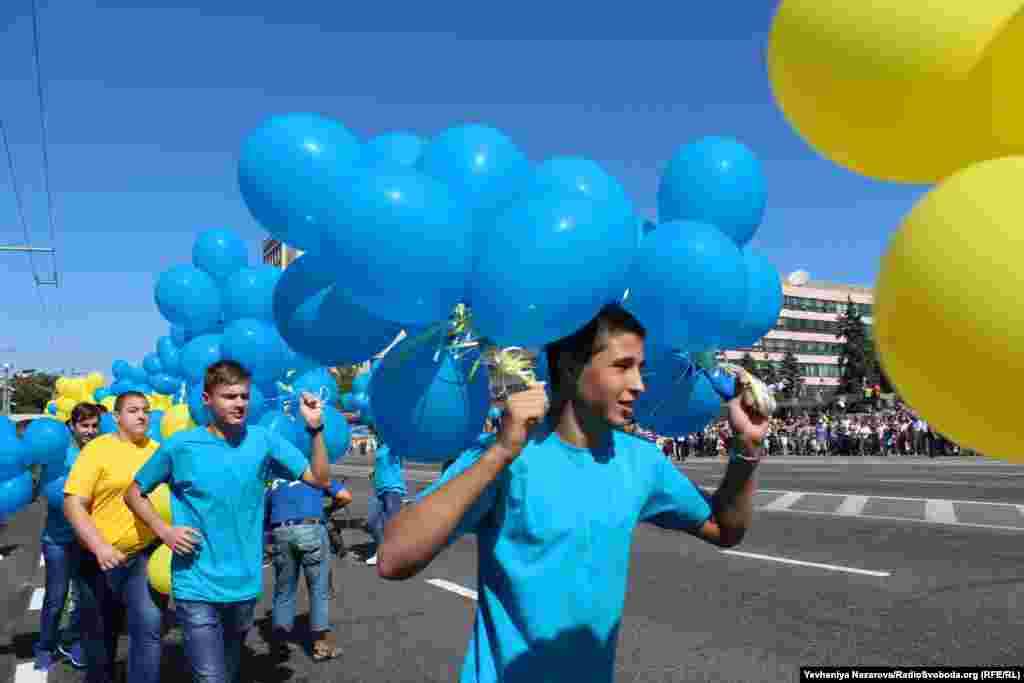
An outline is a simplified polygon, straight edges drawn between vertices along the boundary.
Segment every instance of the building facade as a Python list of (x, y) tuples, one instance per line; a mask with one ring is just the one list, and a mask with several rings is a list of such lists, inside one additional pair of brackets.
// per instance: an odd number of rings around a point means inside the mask
[(840, 384), (839, 356), (843, 342), (838, 335), (840, 318), (844, 315), (849, 301), (853, 303), (867, 325), (870, 335), (873, 307), (873, 290), (866, 287), (811, 280), (791, 276), (783, 281), (783, 305), (776, 326), (752, 347), (745, 349), (730, 349), (724, 353), (729, 362), (736, 362), (748, 352), (756, 360), (780, 364), (786, 352), (793, 352), (800, 366), (805, 387), (835, 388)]
[(280, 241), (272, 238), (263, 240), (262, 251), (262, 262), (268, 265), (272, 265), (283, 270), (302, 254), (303, 252)]

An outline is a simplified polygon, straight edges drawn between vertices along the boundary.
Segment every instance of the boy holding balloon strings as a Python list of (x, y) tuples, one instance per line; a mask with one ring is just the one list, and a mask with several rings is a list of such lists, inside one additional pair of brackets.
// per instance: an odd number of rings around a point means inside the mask
[[(667, 529), (682, 531), (722, 548), (738, 544), (751, 524), (755, 466), (759, 460), (768, 419), (736, 396), (739, 380), (727, 392), (729, 420), (743, 448), (732, 455), (722, 483), (712, 496), (702, 492), (671, 464), (655, 445), (621, 431), (631, 421), (634, 401), (645, 389), (642, 377), (645, 330), (634, 317), (618, 305), (608, 305), (583, 329), (547, 347), (553, 394), (552, 410), (541, 382), (507, 398), (500, 432), (483, 447), (463, 453), (439, 480), (389, 523), (379, 552), (378, 573), (386, 579), (406, 579), (421, 571), (445, 548), (465, 532), (477, 533), (480, 583), (476, 621), (463, 667), (461, 681), (613, 680), (617, 633), (624, 601), (632, 531), (639, 520)], [(591, 495), (565, 495), (569, 489)]]
[(85, 658), (87, 683), (99, 683), (114, 680), (114, 666), (119, 633), (125, 625), (129, 631), (128, 683), (159, 682), (163, 615), (167, 600), (150, 589), (148, 577), (148, 561), (157, 546), (155, 535), (125, 506), (124, 495), (139, 468), (156, 451), (159, 444), (148, 437), (149, 405), (145, 395), (131, 390), (117, 396), (113, 412), (118, 431), (94, 438), (82, 451), (69, 473), (65, 487), (64, 511), (79, 540), (76, 556), (80, 585), (81, 634)]
[[(273, 463), (280, 474), (322, 489), (329, 486), (330, 476), (323, 432), (323, 403), (307, 391), (301, 397), (300, 411), (312, 440), (312, 463), (298, 448), (275, 432), (246, 424), (251, 384), (251, 373), (234, 361), (218, 361), (206, 370), (202, 399), (212, 419), (209, 425), (176, 433), (139, 469), (125, 499), (129, 507), (173, 552), (171, 574), (177, 619), (183, 630), (185, 652), (195, 681), (225, 683), (238, 680), (242, 645), (253, 622), (255, 606), (262, 592), (262, 537), (266, 483)], [(147, 496), (163, 482), (170, 484), (174, 527), (163, 520)]]

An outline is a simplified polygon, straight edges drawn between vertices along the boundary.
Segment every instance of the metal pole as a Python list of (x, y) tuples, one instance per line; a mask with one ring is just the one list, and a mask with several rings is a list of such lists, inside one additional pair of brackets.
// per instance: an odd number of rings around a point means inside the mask
[(52, 248), (40, 247), (33, 247), (25, 245), (10, 245), (8, 246), (0, 246), (0, 253), (4, 252), (11, 253), (53, 253), (56, 251)]

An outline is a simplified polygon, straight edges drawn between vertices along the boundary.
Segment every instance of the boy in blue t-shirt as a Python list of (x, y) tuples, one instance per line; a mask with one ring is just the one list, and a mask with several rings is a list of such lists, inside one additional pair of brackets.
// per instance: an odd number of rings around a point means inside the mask
[[(271, 467), (291, 479), (299, 479), (322, 489), (329, 485), (329, 466), (323, 432), (323, 405), (317, 397), (304, 392), (299, 409), (312, 437), (312, 463), (292, 443), (263, 427), (246, 425), (251, 375), (235, 361), (221, 361), (210, 366), (205, 375), (203, 399), (211, 417), (210, 425), (177, 433), (167, 440), (139, 470), (125, 497), (127, 505), (173, 552), (171, 577), (178, 622), (183, 630), (185, 652), (195, 681), (238, 681), (242, 643), (253, 622), (255, 605), (262, 592), (262, 530), (264, 518), (265, 486)], [(164, 481), (170, 485), (173, 526), (164, 522), (146, 496)]]
[(476, 532), (479, 570), (477, 618), (462, 669), (462, 682), (612, 681), (616, 641), (624, 601), (633, 529), (641, 521), (684, 532), (721, 547), (735, 546), (752, 523), (753, 478), (768, 420), (746, 409), (735, 395), (738, 387), (716, 386), (728, 400), (729, 420), (744, 450), (733, 454), (720, 487), (712, 496), (698, 490), (654, 445), (621, 430), (632, 418), (634, 401), (643, 391), (644, 327), (619, 305), (608, 305), (583, 329), (546, 348), (554, 397), (551, 409), (542, 383), (506, 398), (501, 430), (493, 439), (465, 453), (411, 506), (404, 508), (387, 526), (378, 559), (378, 574), (387, 579), (406, 579), (418, 573), (462, 533)]

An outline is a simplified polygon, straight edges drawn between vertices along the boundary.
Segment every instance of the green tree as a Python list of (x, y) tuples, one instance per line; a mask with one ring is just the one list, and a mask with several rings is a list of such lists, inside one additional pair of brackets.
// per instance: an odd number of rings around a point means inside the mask
[(57, 376), (34, 372), (32, 373), (23, 373), (13, 379), (12, 412), (20, 414), (40, 414), (44, 412), (47, 402), (53, 398)]
[(873, 352), (869, 345), (867, 329), (858, 310), (849, 297), (845, 313), (838, 321), (838, 335), (842, 344), (839, 356), (839, 363), (841, 375), (839, 391), (843, 393), (861, 395), (864, 379), (871, 381), (876, 363)]
[(783, 358), (779, 372), (780, 379), (785, 381), (786, 385), (783, 391), (783, 395), (789, 398), (794, 398), (800, 396), (800, 391), (803, 385), (802, 373), (796, 357), (791, 351), (787, 351)]

